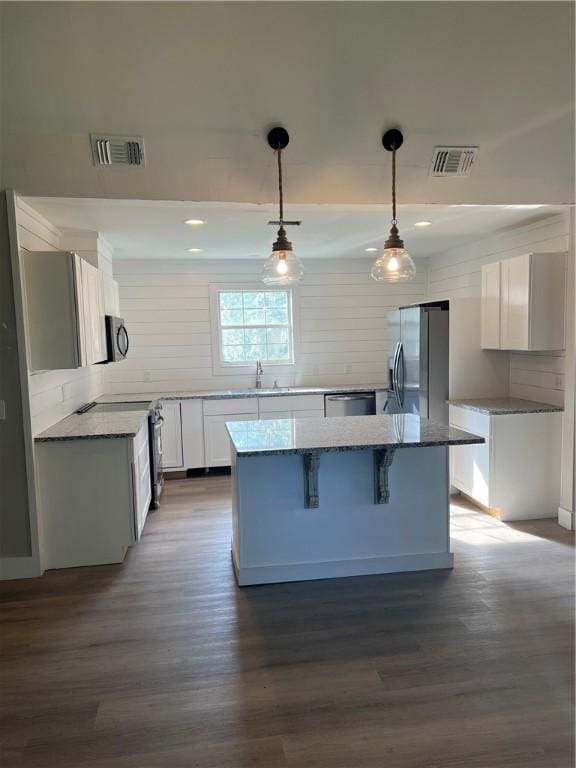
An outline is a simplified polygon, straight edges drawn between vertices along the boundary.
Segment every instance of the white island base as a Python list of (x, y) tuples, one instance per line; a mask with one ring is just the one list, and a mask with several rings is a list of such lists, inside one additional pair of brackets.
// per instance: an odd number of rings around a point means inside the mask
[(374, 450), (338, 450), (318, 453), (317, 507), (306, 506), (310, 501), (305, 490), (306, 474), (306, 453), (284, 453), (273, 455), (239, 455), (232, 445), (233, 513), (232, 559), (239, 586), (292, 581), (447, 568), (453, 567), (453, 556), (450, 550), (448, 449), (446, 445), (431, 447), (403, 447), (395, 451), (388, 472), (389, 499), (384, 503), (376, 503), (377, 491)]

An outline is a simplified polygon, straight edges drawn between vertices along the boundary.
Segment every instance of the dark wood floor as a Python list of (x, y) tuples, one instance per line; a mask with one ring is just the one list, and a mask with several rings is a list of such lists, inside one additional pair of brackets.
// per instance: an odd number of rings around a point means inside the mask
[(130, 552), (124, 565), (50, 572), (43, 579), (4, 583), (2, 639), (2, 768), (238, 768), (257, 765), (266, 768), (566, 768), (573, 766), (573, 555), (571, 535), (549, 520), (509, 527), (466, 505), (453, 507), (453, 544), (457, 561), (454, 571), (343, 579), (237, 589), (230, 565), (229, 477), (170, 481), (160, 510), (149, 517), (142, 543)]

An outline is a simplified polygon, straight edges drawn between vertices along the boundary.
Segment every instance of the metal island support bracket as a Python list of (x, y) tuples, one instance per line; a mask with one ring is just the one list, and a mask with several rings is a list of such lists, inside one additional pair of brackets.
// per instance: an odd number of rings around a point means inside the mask
[(303, 454), (304, 472), (304, 504), (306, 508), (317, 508), (319, 505), (319, 493), (318, 474), (320, 459), (320, 451), (314, 451), (312, 452), (307, 452)]
[(388, 472), (393, 460), (396, 448), (389, 448), (374, 450), (374, 472), (375, 504), (384, 504), (388, 503), (390, 496)]

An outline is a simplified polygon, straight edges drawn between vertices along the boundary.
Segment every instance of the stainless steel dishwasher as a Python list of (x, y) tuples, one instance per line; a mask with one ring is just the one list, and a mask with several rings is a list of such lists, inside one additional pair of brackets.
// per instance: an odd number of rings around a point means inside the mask
[(375, 415), (375, 393), (371, 391), (346, 394), (329, 394), (325, 395), (325, 416), (328, 417)]

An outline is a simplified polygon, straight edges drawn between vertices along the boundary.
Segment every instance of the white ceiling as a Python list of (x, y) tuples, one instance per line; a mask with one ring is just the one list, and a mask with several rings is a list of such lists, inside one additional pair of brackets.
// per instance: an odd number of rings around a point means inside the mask
[[(277, 228), (267, 225), (268, 220), (277, 218), (277, 208), (271, 205), (110, 200), (50, 198), (26, 198), (30, 205), (59, 227), (98, 231), (114, 246), (115, 258), (146, 259), (191, 259), (266, 257), (269, 253)], [(289, 235), (298, 254), (304, 258), (348, 257), (359, 258), (375, 255), (364, 251), (368, 247), (381, 248), (389, 228), (390, 211), (387, 205), (287, 205), (287, 218), (303, 221), (301, 227), (289, 227)], [(410, 254), (418, 258), (429, 256), (449, 248), (487, 236), (494, 230), (517, 226), (537, 217), (547, 216), (560, 211), (561, 207), (543, 207), (533, 210), (521, 210), (490, 206), (428, 206), (402, 205), (399, 211), (400, 230)], [(191, 228), (183, 222), (190, 218), (204, 219), (207, 223), (199, 228)], [(428, 219), (433, 225), (424, 230), (414, 228), (414, 222)], [(192, 246), (203, 249), (201, 254), (191, 254), (186, 250)]]
[[(284, 123), (292, 137), (285, 156), (288, 196), (293, 203), (374, 204), (389, 198), (390, 158), (380, 144), (384, 127), (399, 124), (406, 134), (399, 156), (400, 195), (403, 203), (456, 203), (573, 202), (574, 190), (574, 2), (404, 2), (226, 2), (2, 3), (3, 181), (23, 194), (136, 199), (269, 202), (275, 199), (273, 156), (264, 139), (270, 125)], [(148, 163), (145, 169), (93, 168), (88, 135), (97, 131), (144, 136)], [(427, 175), (433, 149), (436, 144), (480, 145), (478, 160), (469, 179), (432, 179)]]

